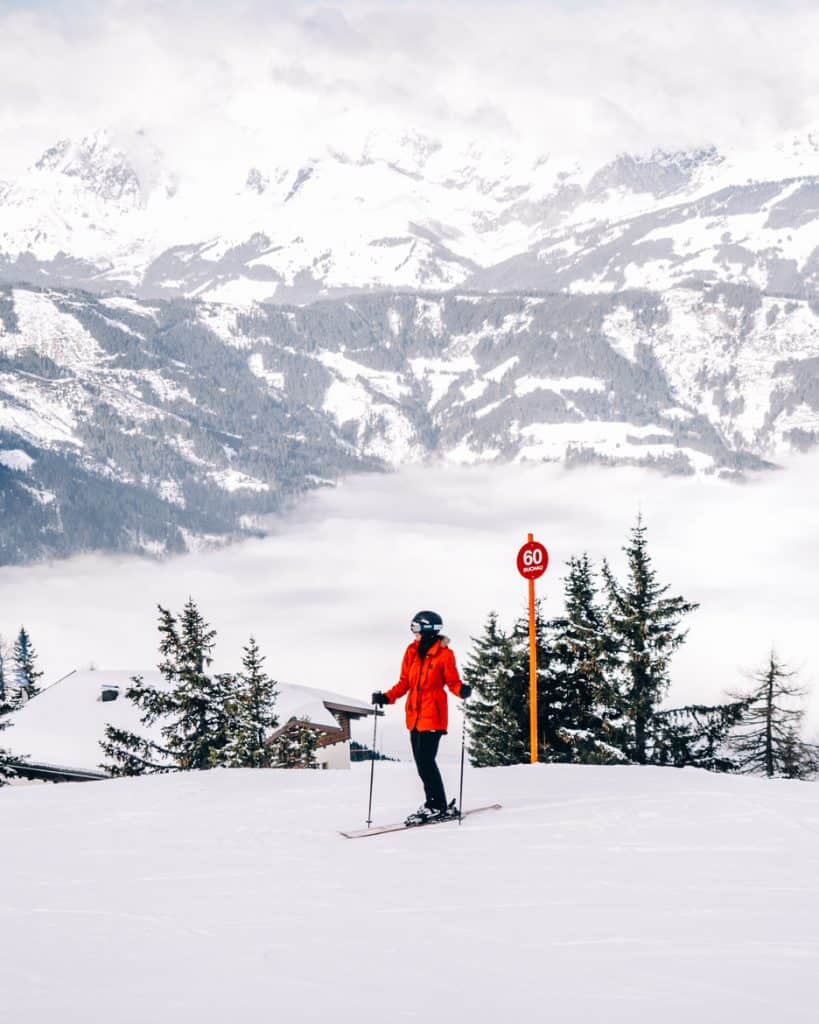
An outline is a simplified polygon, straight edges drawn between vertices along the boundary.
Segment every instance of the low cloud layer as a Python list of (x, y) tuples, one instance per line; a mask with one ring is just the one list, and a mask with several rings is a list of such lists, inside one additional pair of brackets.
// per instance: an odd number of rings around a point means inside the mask
[[(760, 666), (773, 645), (808, 684), (819, 683), (815, 641), (819, 537), (814, 510), (819, 506), (819, 458), (804, 456), (785, 469), (739, 485), (704, 479), (669, 479), (638, 470), (566, 470), (553, 465), (455, 469), (413, 468), (396, 475), (360, 477), (308, 499), (266, 539), (160, 563), (85, 557), (47, 566), (0, 570), (1, 630), (8, 638), (22, 622), (30, 631), (51, 681), (75, 667), (150, 668), (156, 664), (156, 603), (179, 609), (192, 594), (219, 633), (216, 668), (237, 667), (243, 642), (253, 632), (269, 657), (268, 668), (279, 678), (363, 697), (394, 682), (414, 611), (429, 607), (441, 612), (461, 663), (491, 608), (508, 623), (525, 608), (526, 586), (515, 570), (515, 553), (530, 529), (549, 548), (553, 563), (538, 588), (552, 612), (559, 608), (565, 559), (586, 549), (597, 562), (607, 557), (618, 572), (625, 568), (621, 548), (639, 510), (648, 524), (651, 549), (660, 578), (702, 607), (689, 619), (690, 637), (674, 662), (671, 701), (719, 701), (725, 689), (743, 685), (742, 670)], [(385, 732), (387, 749), (403, 751), (401, 710), (393, 710)], [(446, 748), (450, 757), (457, 755), (459, 718)], [(814, 695), (810, 728), (819, 729), (819, 695)]]
[(354, 148), (368, 132), (409, 128), (434, 131), (446, 137), (598, 159), (624, 149), (690, 146), (711, 142), (751, 146), (780, 132), (798, 130), (819, 117), (819, 71), (813, 43), (819, 35), (819, 11), (813, 3), (716, 2), (658, 3), (648, 0), (583, 2), (435, 3), (354, 0), (342, 3), (182, 2), (171, 4), (117, 0), (107, 3), (17, 3), (0, 7), (0, 177), (16, 173), (58, 137), (81, 134), (103, 125), (146, 129), (180, 170), (225, 164), (225, 174), (250, 157), (282, 158), (325, 145)]

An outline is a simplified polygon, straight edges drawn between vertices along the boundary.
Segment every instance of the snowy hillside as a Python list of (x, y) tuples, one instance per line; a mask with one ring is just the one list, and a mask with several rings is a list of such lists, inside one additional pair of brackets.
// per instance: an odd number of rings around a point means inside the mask
[(268, 386), (249, 366), (246, 355), (227, 345), (183, 303), (153, 306), (115, 297), (98, 302), (83, 294), (17, 289), (0, 294), (0, 477), (5, 505), (2, 561), (19, 561), (86, 550), (183, 551), (203, 542), (258, 531), (259, 516), (279, 510), (289, 497), (344, 472), (371, 467), (324, 415)]
[[(466, 805), (500, 800), (504, 810), (457, 823), (353, 841), (337, 836), (337, 829), (364, 824), (369, 765), (348, 772), (219, 772), (51, 787), (13, 787), (0, 792), (5, 841), (0, 848), (0, 869), (7, 884), (0, 913), (3, 1010), (15, 1024), (51, 1024), (54, 1020), (128, 1024), (167, 1019), (202, 1024), (262, 1011), (277, 1019), (355, 1022), (392, 1018), (427, 1022), (544, 1019), (570, 1024), (633, 1022), (810, 1022), (815, 1019), (818, 897), (814, 869), (819, 850), (819, 818), (813, 785), (722, 777), (689, 770), (552, 766), (467, 771)], [(417, 804), (418, 783), (410, 765), (377, 764), (375, 802), (378, 821), (393, 820)], [(451, 767), (447, 781), (451, 791), (458, 782)]]
[(179, 175), (144, 131), (125, 133), (101, 129), (83, 138), (56, 142), (23, 174), (0, 188), (0, 280), (131, 291), (146, 297), (186, 295), (240, 304), (256, 301), (299, 302), (348, 291), (467, 287), (482, 290), (559, 289), (610, 292), (627, 288), (668, 289), (692, 279), (747, 284), (767, 290), (801, 295), (819, 282), (819, 209), (819, 130), (806, 129), (753, 152), (692, 151), (624, 154), (601, 168), (558, 161), (547, 152), (501, 150), (486, 139), (465, 146), (416, 132), (377, 132), (343, 149), (328, 145), (282, 162), (282, 154), (260, 151), (254, 162), (226, 179), (203, 164), (198, 179)]
[(362, 295), (296, 307), (136, 299), (24, 287), (0, 290), (0, 475), (8, 502), (1, 558), (7, 562), (85, 550), (178, 551), (261, 528), (263, 515), (281, 510), (291, 497), (353, 471), (394, 468), (413, 462), (561, 461), (643, 464), (676, 473), (730, 473), (761, 466), (816, 444), (819, 437), (819, 319), (815, 302), (779, 299), (746, 286), (716, 285), (598, 295), (447, 293)]

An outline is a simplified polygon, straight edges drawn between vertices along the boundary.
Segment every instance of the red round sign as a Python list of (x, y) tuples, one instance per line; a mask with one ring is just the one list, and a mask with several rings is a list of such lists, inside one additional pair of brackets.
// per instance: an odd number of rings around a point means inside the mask
[(532, 541), (523, 545), (517, 554), (517, 568), (521, 575), (528, 580), (535, 580), (544, 574), (548, 566), (549, 558), (546, 548), (538, 542)]

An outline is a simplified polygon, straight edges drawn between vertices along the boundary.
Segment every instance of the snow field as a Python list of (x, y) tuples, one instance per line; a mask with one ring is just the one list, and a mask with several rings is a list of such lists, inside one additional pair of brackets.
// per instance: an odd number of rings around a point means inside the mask
[[(206, 1024), (254, 1010), (288, 1021), (489, 1021), (530, 1019), (562, 1022), (813, 1021), (819, 933), (819, 812), (813, 785), (715, 776), (693, 770), (551, 766), (466, 770), (466, 806), (500, 800), (505, 809), (452, 825), (350, 841), (335, 830), (364, 825), (370, 765), (360, 764), (348, 772), (221, 771), (77, 785), (12, 787), (0, 793), (4, 831), (0, 867), (7, 882), (0, 910), (0, 960), (5, 1018), (18, 1024), (173, 1021)], [(418, 780), (408, 764), (378, 763), (375, 768), (375, 819), (393, 821), (418, 804)], [(444, 767), (450, 794), (457, 787), (457, 765)]]

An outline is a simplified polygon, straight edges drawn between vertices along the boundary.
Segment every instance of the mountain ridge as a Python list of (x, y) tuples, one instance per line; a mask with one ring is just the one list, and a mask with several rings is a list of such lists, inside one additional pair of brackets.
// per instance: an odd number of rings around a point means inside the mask
[(309, 301), (351, 291), (467, 288), (494, 290), (574, 288), (595, 291), (626, 287), (664, 288), (688, 279), (728, 281), (803, 295), (816, 290), (819, 241), (819, 132), (808, 130), (753, 153), (721, 153), (712, 145), (689, 151), (620, 155), (601, 167), (584, 167), (529, 150), (512, 152), (473, 145), (459, 148), (417, 133), (373, 134), (346, 153), (330, 147), (312, 156), (259, 155), (241, 170), (197, 178), (175, 172), (144, 132), (120, 137), (103, 128), (81, 140), (59, 142), (0, 194), (0, 279), (86, 288), (93, 291), (126, 290), (146, 298), (186, 296), (235, 303)]

